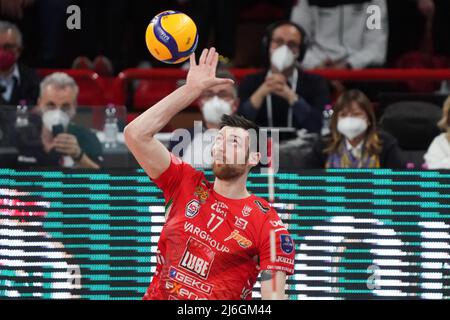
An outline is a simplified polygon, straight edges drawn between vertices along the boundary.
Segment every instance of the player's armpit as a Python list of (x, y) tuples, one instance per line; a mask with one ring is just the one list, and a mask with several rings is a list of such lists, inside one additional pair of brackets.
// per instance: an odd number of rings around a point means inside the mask
[(170, 166), (170, 154), (166, 147), (162, 143), (152, 136), (150, 137), (146, 137), (133, 132), (132, 130), (125, 130), (124, 133), (125, 141), (128, 147), (140, 165), (151, 179), (156, 179)]
[[(263, 300), (282, 300), (286, 299), (285, 294), (286, 276), (286, 272), (279, 271), (263, 270), (261, 273), (261, 296)], [(272, 280), (272, 279), (275, 272), (275, 285)], [(275, 292), (273, 289), (275, 286)]]

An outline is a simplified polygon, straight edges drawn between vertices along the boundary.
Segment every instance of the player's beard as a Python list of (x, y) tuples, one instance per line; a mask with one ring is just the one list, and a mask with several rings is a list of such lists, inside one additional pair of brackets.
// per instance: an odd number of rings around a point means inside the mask
[(218, 179), (227, 181), (234, 180), (240, 177), (244, 174), (246, 173), (247, 167), (245, 164), (218, 164), (215, 160), (212, 167), (212, 169), (214, 174)]

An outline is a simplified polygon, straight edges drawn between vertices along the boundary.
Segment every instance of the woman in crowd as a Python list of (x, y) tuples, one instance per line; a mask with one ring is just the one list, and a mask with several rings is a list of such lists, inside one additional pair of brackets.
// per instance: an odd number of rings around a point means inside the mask
[(426, 165), (428, 169), (450, 169), (450, 95), (445, 102), (443, 108), (442, 118), (438, 123), (439, 128), (444, 131), (444, 132), (435, 138), (429, 147), (427, 152), (424, 157)]
[(403, 168), (405, 167), (396, 139), (385, 132), (378, 130), (375, 114), (371, 103), (364, 93), (358, 90), (350, 90), (342, 94), (338, 99), (336, 103), (330, 125), (330, 134), (322, 138), (314, 145), (309, 159), (310, 167), (317, 168)]

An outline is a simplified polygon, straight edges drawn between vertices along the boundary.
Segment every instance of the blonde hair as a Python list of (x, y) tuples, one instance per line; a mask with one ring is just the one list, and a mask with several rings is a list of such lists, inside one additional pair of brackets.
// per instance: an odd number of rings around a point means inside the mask
[(437, 124), (439, 128), (443, 131), (447, 133), (447, 138), (450, 142), (450, 96), (449, 96), (444, 103), (442, 113), (442, 117), (438, 123)]

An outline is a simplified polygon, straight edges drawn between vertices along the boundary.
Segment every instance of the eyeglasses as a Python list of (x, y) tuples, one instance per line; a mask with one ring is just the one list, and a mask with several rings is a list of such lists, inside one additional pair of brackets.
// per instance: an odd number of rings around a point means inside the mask
[(275, 44), (278, 48), (279, 47), (283, 45), (287, 45), (287, 46), (290, 50), (294, 52), (298, 52), (299, 51), (300, 43), (299, 43), (295, 41), (285, 41), (284, 39), (280, 38), (272, 38), (271, 42)]
[(215, 96), (224, 100), (233, 100), (235, 97), (233, 93), (225, 91), (221, 91), (217, 92), (207, 91), (208, 92), (204, 92), (201, 96), (201, 100), (208, 100), (214, 97)]

